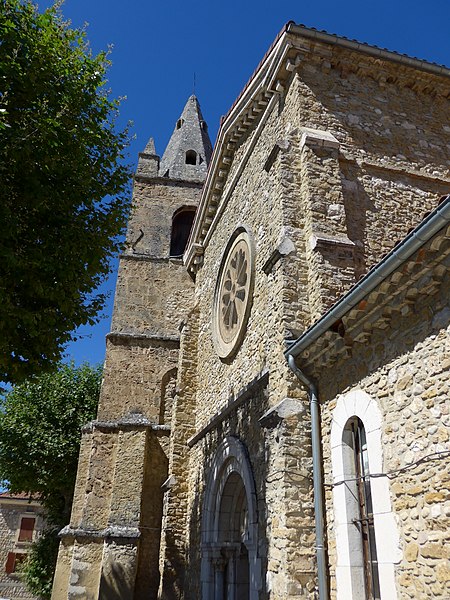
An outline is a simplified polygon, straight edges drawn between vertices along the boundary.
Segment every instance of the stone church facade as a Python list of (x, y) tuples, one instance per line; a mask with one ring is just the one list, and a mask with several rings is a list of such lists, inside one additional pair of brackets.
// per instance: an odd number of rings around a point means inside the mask
[(84, 427), (72, 521), (62, 532), (53, 599), (278, 600), (397, 600), (450, 597), (450, 489), (449, 456), (450, 332), (449, 281), (450, 255), (450, 176), (449, 69), (290, 23), (283, 29), (221, 124), (213, 153), (197, 98), (189, 98), (162, 159), (157, 155), (152, 140), (139, 156), (126, 249), (121, 257), (111, 333), (109, 337), (98, 419)]

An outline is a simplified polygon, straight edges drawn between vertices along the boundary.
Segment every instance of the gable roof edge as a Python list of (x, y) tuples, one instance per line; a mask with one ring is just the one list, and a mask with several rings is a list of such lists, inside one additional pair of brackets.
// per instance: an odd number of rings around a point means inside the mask
[(287, 27), (287, 31), (295, 34), (301, 37), (336, 46), (366, 54), (373, 57), (398, 63), (416, 69), (425, 71), (435, 75), (450, 77), (450, 68), (439, 64), (421, 59), (366, 43), (318, 30), (290, 22)]
[(446, 67), (343, 37), (306, 27), (289, 21), (282, 29), (226, 115), (222, 119), (211, 159), (199, 205), (184, 257), (184, 263), (189, 271), (194, 275), (202, 263), (204, 248), (207, 244), (217, 221), (219, 205), (221, 213), (227, 204), (222, 201), (222, 188), (228, 192), (230, 188), (234, 188), (233, 182), (225, 188), (228, 172), (233, 160), (236, 143), (254, 122), (263, 118), (266, 113), (269, 100), (285, 91), (281, 73), (295, 70), (298, 58), (304, 51), (294, 38), (310, 40), (365, 54), (372, 57), (397, 63), (410, 68), (427, 72), (431, 75), (450, 78), (450, 69)]

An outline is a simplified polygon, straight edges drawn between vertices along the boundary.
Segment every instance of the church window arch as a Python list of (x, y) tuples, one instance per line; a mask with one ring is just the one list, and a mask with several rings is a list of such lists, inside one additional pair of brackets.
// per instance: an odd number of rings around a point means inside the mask
[(201, 570), (202, 600), (257, 600), (262, 586), (261, 571), (261, 561), (258, 555), (258, 529), (255, 487), (251, 468), (245, 447), (238, 439), (230, 436), (223, 440), (214, 457), (205, 493), (202, 515), (202, 566)]
[(181, 128), (183, 126), (184, 122), (185, 122), (183, 118), (181, 118), (177, 121), (176, 128), (177, 130)]
[(196, 165), (197, 163), (197, 153), (193, 150), (188, 150), (185, 155), (185, 163), (191, 165)]
[(367, 394), (359, 389), (340, 397), (334, 410), (330, 437), (333, 481), (334, 527), (336, 538), (336, 570), (337, 600), (396, 600), (394, 565), (401, 560), (397, 528), (390, 501), (389, 480), (383, 476), (382, 441), (382, 417), (377, 403)]
[(172, 257), (181, 257), (185, 250), (195, 216), (196, 208), (187, 206), (179, 209), (175, 212), (172, 218), (172, 223), (170, 247), (169, 255)]

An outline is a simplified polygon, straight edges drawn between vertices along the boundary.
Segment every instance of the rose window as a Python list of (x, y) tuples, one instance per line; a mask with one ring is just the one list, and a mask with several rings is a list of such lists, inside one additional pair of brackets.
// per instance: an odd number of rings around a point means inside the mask
[(234, 239), (229, 250), (224, 259), (219, 275), (216, 291), (214, 315), (214, 339), (217, 351), (222, 358), (230, 356), (237, 348), (245, 333), (245, 327), (250, 305), (250, 296), (252, 280), (252, 258), (251, 245), (248, 235), (245, 231), (241, 231)]

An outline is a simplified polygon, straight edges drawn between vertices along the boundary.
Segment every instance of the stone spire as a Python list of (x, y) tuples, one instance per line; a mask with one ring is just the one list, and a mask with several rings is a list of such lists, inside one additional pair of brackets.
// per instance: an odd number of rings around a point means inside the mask
[(203, 181), (206, 177), (207, 169), (212, 153), (212, 145), (207, 130), (207, 125), (203, 118), (198, 100), (194, 94), (188, 100), (176, 125), (160, 163), (159, 176), (188, 181)]
[(150, 137), (150, 138), (145, 148), (144, 153), (147, 154), (152, 155), (156, 155), (156, 152), (155, 145), (153, 137)]
[(160, 157), (157, 155), (153, 138), (150, 138), (143, 152), (139, 152), (138, 164), (136, 174), (141, 176), (154, 177), (158, 176), (158, 172), (160, 160)]

